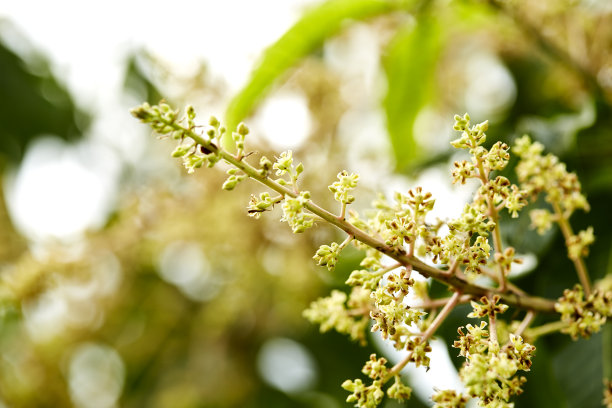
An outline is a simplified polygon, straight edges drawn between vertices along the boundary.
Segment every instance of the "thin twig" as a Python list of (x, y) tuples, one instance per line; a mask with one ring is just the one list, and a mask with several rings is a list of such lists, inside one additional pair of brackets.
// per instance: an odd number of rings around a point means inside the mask
[[(449, 302), (451, 298), (442, 298), (430, 300), (416, 305), (411, 305), (411, 308), (426, 309), (432, 309), (441, 307), (445, 305)], [(470, 295), (461, 295), (456, 304), (461, 304), (469, 302), (474, 297)]]
[(495, 314), (493, 313), (489, 315), (489, 334), (490, 342), (491, 342), (497, 347), (499, 346), (497, 332), (496, 321)]
[[(422, 336), (422, 341), (423, 343), (430, 339), (441, 324), (454, 308), (461, 297), (461, 292), (457, 291), (452, 296)], [(406, 357), (391, 368), (388, 373), (387, 379), (396, 375), (411, 361), (413, 352), (410, 352)]]
[[(578, 277), (583, 287), (586, 296), (588, 297), (591, 292), (591, 285), (587, 269), (581, 256), (574, 258), (570, 258), (574, 264)], [(566, 217), (565, 218), (561, 208), (557, 202), (553, 202), (552, 204), (556, 214), (557, 214), (557, 220), (565, 240), (566, 244), (570, 242), (570, 238), (574, 236), (571, 226)]]
[(556, 321), (549, 323), (533, 328), (529, 328), (524, 331), (526, 337), (533, 339), (537, 339), (537, 338), (550, 333), (556, 332), (568, 327), (568, 323), (563, 321)]
[(519, 336), (523, 335), (522, 334), (532, 322), (536, 314), (533, 311), (529, 310), (526, 314), (525, 318), (523, 320), (517, 329), (514, 334)]

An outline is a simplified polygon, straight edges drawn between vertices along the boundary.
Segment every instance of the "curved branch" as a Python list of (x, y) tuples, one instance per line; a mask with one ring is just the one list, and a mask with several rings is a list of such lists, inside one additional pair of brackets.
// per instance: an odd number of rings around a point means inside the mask
[[(499, 295), (503, 303), (522, 309), (549, 313), (554, 312), (554, 301), (540, 297), (497, 291), (493, 288), (484, 287), (470, 283), (444, 270), (429, 265), (409, 254), (402, 248), (394, 248), (386, 244), (381, 240), (368, 234), (346, 220), (335, 215), (309, 200), (304, 206), (310, 212), (345, 232), (357, 240), (406, 266), (410, 266), (425, 277), (432, 278), (450, 287), (455, 291), (478, 297), (487, 296), (494, 292)], [(191, 129), (186, 128), (175, 121), (164, 121), (166, 125), (185, 134), (208, 151), (218, 155), (225, 161), (243, 172), (249, 177), (277, 192), (284, 196), (297, 197), (297, 193), (273, 180), (245, 161), (243, 157), (237, 157), (196, 133)], [(133, 114), (139, 118), (139, 113), (136, 109)]]

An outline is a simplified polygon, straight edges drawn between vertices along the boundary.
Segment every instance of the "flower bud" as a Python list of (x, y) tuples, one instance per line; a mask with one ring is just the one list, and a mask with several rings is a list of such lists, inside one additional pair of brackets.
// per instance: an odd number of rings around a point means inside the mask
[(209, 119), (209, 125), (213, 127), (217, 128), (220, 124), (219, 120), (214, 116), (211, 116)]
[(193, 146), (180, 145), (176, 147), (176, 148), (172, 153), (172, 157), (174, 157), (176, 158), (184, 156), (189, 150)]
[(240, 135), (245, 136), (249, 133), (249, 129), (245, 124), (241, 122), (238, 126), (237, 129), (237, 131)]

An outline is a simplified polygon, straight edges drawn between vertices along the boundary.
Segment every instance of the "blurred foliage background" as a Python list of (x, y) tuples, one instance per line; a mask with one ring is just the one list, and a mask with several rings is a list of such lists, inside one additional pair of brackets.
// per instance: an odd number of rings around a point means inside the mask
[[(0, 203), (0, 407), (343, 407), (346, 394), (339, 386), (345, 378), (354, 378), (374, 346), (361, 347), (334, 333), (321, 334), (301, 317), (301, 311), (314, 299), (341, 285), (359, 261), (359, 254), (348, 252), (332, 275), (310, 260), (317, 246), (340, 237), (325, 225), (295, 237), (278, 220), (277, 210), (257, 221), (245, 216), (249, 194), (261, 191), (257, 186), (242, 185), (232, 194), (220, 190), (225, 175), (203, 170), (189, 177), (169, 157), (171, 145), (149, 138), (137, 161), (123, 158), (116, 198), (102, 225), (72, 239), (33, 239), (14, 222), (7, 186), (36, 138), (51, 135), (74, 144), (87, 139), (97, 112), (85, 109), (52, 72), (43, 50), (27, 53), (0, 36), (0, 170), (5, 178)], [(191, 76), (175, 76), (170, 65), (145, 50), (136, 50), (125, 60), (123, 90), (126, 100), (156, 103), (163, 97), (176, 105), (193, 104), (203, 117), (226, 105), (225, 120), (230, 128), (243, 119), (254, 126), (251, 148), (272, 157), (279, 148), (291, 147), (306, 169), (304, 183), (320, 202), (332, 204), (326, 187), (340, 170), (358, 171), (362, 178), (357, 208), (365, 208), (376, 192), (410, 187), (425, 174), (448, 173), (455, 153), (449, 145), (453, 113), (469, 112), (476, 121), (490, 120), (489, 141), (511, 141), (526, 132), (562, 158), (578, 175), (593, 209), (572, 219), (576, 229), (594, 225), (597, 240), (586, 263), (595, 281), (612, 272), (612, 134), (612, 7), (604, 0), (487, 1), (481, 0), (431, 1), (333, 0), (309, 4), (300, 20), (262, 54), (247, 83), (236, 93), (209, 73), (206, 60)], [(610, 323), (587, 343), (556, 334), (540, 341), (525, 393), (515, 402), (518, 407), (600, 407), (603, 374), (612, 377), (612, 329)], [(531, 272), (517, 277), (514, 282), (529, 292), (554, 299), (577, 281), (558, 230), (540, 238), (531, 230), (524, 214), (517, 223), (504, 220), (504, 240), (522, 253), (534, 254), (538, 262)], [(271, 108), (271, 102), (291, 104), (298, 100), (305, 108), (308, 120), (288, 122)], [(439, 329), (448, 346), (465, 320), (460, 309)], [(265, 137), (270, 121), (287, 135), (304, 132), (304, 139), (294, 142)], [(415, 397), (404, 406), (418, 407), (431, 405)]]

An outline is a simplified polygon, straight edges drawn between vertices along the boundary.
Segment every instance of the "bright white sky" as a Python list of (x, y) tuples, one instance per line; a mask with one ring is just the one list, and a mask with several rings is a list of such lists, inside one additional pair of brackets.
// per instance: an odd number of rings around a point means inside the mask
[(211, 64), (211, 68), (237, 87), (243, 83), (255, 59), (263, 48), (281, 35), (298, 17), (305, 6), (313, 0), (260, 0), (256, 1), (238, 0), (175, 0), (171, 2), (156, 0), (117, 0), (97, 1), (59, 0), (51, 2), (23, 0), (5, 3), (0, 10), (0, 17), (6, 17), (16, 23), (19, 27), (36, 46), (49, 54), (55, 63), (58, 72), (80, 97), (85, 92), (91, 99), (105, 89), (100, 86), (116, 79), (124, 56), (131, 50), (144, 46), (150, 51), (175, 63), (178, 67), (192, 64), (194, 60), (205, 60)]
[[(206, 61), (214, 77), (224, 80), (234, 93), (246, 80), (251, 68), (262, 50), (288, 29), (312, 0), (243, 0), (205, 1), (115, 0), (97, 1), (67, 0), (45, 1), (22, 0), (2, 3), (0, 17), (10, 21), (31, 44), (51, 58), (53, 71), (66, 84), (79, 104), (97, 115), (87, 139), (77, 145), (67, 145), (53, 138), (42, 140), (32, 147), (19, 171), (8, 179), (9, 206), (18, 227), (33, 240), (77, 238), (84, 229), (101, 225), (114, 199), (115, 189), (120, 170), (117, 152), (123, 157), (137, 157), (142, 134), (136, 123), (126, 114), (128, 106), (122, 93), (126, 57), (132, 51), (144, 48), (159, 58), (167, 61), (178, 73), (189, 72), (201, 61)], [(27, 58), (28, 45), (5, 29), (4, 38)], [(298, 107), (297, 114), (304, 116), (303, 112)]]

